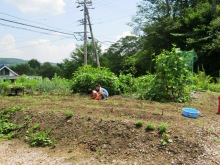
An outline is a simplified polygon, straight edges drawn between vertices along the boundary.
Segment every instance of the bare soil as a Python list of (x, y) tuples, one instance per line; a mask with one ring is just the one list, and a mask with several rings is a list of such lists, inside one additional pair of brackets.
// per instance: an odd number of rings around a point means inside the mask
[[(24, 121), (25, 116), (31, 116), (27, 128), (23, 128), (18, 139), (9, 141), (0, 141), (0, 149), (5, 152), (0, 153), (1, 161), (2, 164), (127, 164), (189, 164), (187, 165), (198, 164), (220, 164), (220, 126), (219, 122), (220, 115), (216, 115), (217, 109), (217, 93), (198, 92), (194, 92), (192, 101), (185, 103), (162, 103), (119, 96), (114, 96), (104, 101), (89, 100), (89, 98), (77, 95), (63, 96), (52, 95), (30, 96), (1, 97), (0, 102), (0, 109), (11, 106), (22, 106), (24, 110), (16, 113), (10, 120), (18, 124)], [(37, 123), (41, 124), (40, 125), (39, 131), (46, 131), (50, 132), (50, 136), (56, 140), (56, 148), (51, 148), (47, 147), (43, 148), (31, 148), (23, 141), (27, 130)], [(145, 130), (146, 126), (149, 122), (154, 123), (158, 128), (161, 123), (168, 123), (167, 135), (168, 133), (173, 142), (161, 145), (162, 136), (157, 129), (151, 132)], [(202, 115), (196, 119), (188, 118), (182, 116), (182, 107), (191, 107), (199, 110)], [(138, 128), (134, 125), (138, 121), (143, 121), (145, 126)], [(72, 111), (73, 115), (70, 119), (65, 116), (67, 111)]]

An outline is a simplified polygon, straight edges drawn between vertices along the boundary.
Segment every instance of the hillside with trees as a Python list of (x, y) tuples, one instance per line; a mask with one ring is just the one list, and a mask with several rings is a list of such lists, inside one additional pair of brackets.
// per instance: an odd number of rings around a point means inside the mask
[(0, 64), (4, 64), (10, 66), (14, 66), (19, 64), (23, 64), (27, 63), (27, 60), (25, 60), (14, 58), (0, 58)]

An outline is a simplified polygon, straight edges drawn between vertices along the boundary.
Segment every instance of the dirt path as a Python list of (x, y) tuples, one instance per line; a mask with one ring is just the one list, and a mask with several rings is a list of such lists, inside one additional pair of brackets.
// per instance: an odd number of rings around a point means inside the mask
[(0, 164), (9, 165), (37, 165), (41, 164), (50, 165), (55, 165), (59, 164), (68, 165), (71, 163), (67, 163), (64, 157), (52, 157), (46, 153), (46, 149), (42, 148), (31, 148), (27, 145), (22, 142), (18, 140), (12, 140), (10, 141), (0, 141), (0, 147), (1, 153), (0, 151), (1, 162)]

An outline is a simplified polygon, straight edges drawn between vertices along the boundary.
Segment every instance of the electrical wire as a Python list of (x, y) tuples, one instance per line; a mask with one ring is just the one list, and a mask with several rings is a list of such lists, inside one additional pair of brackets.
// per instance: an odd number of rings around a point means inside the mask
[[(34, 32), (42, 34), (50, 35), (55, 36), (59, 36), (51, 33), (43, 32), (42, 32), (30, 29), (19, 27), (11, 25), (4, 24), (0, 23), (1, 26), (10, 27), (11, 28), (23, 30)], [(70, 37), (64, 36), (60, 36), (60, 37), (67, 38), (72, 38)]]
[(77, 40), (77, 39), (74, 33), (69, 33), (56, 30), (45, 28), (37, 26), (27, 24), (19, 22), (6, 19), (2, 18), (0, 18), (0, 20), (7, 22), (8, 22), (21, 25), (24, 26), (30, 27), (43, 30), (57, 33), (62, 34), (73, 36), (74, 36), (75, 39)]

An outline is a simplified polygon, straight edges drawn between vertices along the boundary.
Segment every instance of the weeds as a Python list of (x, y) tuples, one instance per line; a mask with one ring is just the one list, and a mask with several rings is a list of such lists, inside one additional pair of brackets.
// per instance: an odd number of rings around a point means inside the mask
[(67, 111), (66, 114), (66, 119), (70, 119), (73, 115), (73, 112), (71, 111)]
[(162, 123), (159, 127), (159, 133), (161, 134), (166, 133), (168, 127), (167, 123)]
[(31, 132), (30, 136), (26, 136), (25, 139), (30, 145), (31, 147), (35, 147), (36, 145), (36, 147), (41, 146), (45, 147), (46, 146), (50, 146), (54, 147), (55, 145), (54, 141), (50, 139), (48, 133), (44, 131), (40, 131), (42, 132), (32, 133)]
[(171, 138), (170, 139), (170, 135), (164, 132), (162, 135), (162, 138), (160, 142), (161, 142), (161, 146), (162, 144), (163, 146), (167, 144), (168, 143), (172, 143), (173, 142)]
[(23, 109), (20, 107), (9, 107), (11, 108), (6, 108), (1, 111), (0, 114), (0, 138), (7, 139), (12, 139), (16, 135), (18, 131), (22, 126), (20, 125), (15, 124), (10, 122), (10, 117), (17, 111), (19, 111)]
[(155, 124), (151, 123), (148, 123), (146, 127), (146, 131), (151, 131), (155, 130), (155, 126), (156, 128)]
[(142, 121), (137, 121), (135, 124), (136, 128), (141, 128), (143, 126), (144, 122)]

